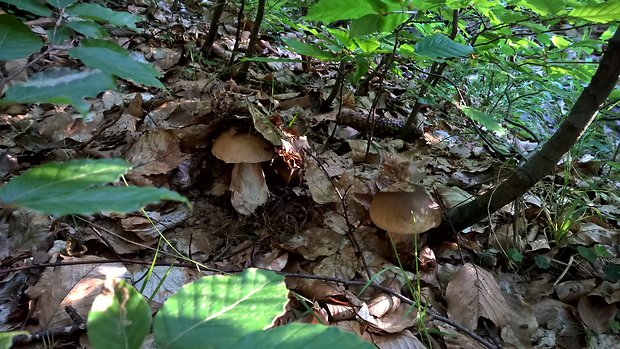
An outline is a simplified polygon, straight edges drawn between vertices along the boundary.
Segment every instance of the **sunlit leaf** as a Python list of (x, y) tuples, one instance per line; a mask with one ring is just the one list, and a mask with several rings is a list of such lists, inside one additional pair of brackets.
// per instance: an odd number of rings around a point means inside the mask
[(115, 159), (102, 159), (98, 160), (75, 160), (63, 163), (50, 163), (35, 167), (14, 178), (0, 188), (0, 201), (5, 205), (24, 207), (57, 216), (69, 214), (79, 214), (86, 215), (104, 211), (117, 212), (133, 212), (145, 205), (163, 200), (170, 200), (188, 203), (187, 199), (176, 193), (163, 188), (122, 187), (100, 186), (104, 184), (115, 181), (129, 169), (129, 164), (123, 160)]
[(585, 7), (576, 8), (569, 12), (569, 16), (586, 20), (598, 23), (606, 23), (616, 21), (620, 18), (620, 0), (610, 0), (602, 3), (586, 5)]
[(311, 45), (301, 42), (297, 40), (289, 39), (283, 39), (283, 42), (291, 48), (292, 50), (301, 55), (312, 57), (320, 60), (327, 61), (335, 60), (337, 56), (330, 52), (323, 50)]
[(319, 21), (328, 23), (339, 20), (360, 18), (369, 14), (380, 14), (377, 8), (372, 5), (373, 1), (345, 0), (321, 0), (309, 9), (306, 19)]
[(95, 298), (91, 310), (88, 315), (88, 339), (95, 349), (139, 349), (150, 330), (151, 320), (151, 309), (142, 295), (132, 286), (121, 280), (107, 280), (102, 293)]
[(415, 47), (417, 54), (435, 58), (448, 58), (464, 56), (473, 53), (473, 47), (455, 42), (443, 34), (433, 34), (435, 35), (426, 36), (417, 43)]

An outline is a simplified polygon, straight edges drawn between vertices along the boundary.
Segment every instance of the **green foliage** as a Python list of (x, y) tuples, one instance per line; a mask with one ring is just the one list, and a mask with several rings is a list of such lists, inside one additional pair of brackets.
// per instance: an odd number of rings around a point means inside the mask
[(514, 248), (511, 248), (507, 250), (506, 253), (509, 259), (517, 263), (521, 263), (523, 260), (523, 256), (518, 250)]
[(534, 261), (537, 267), (538, 267), (541, 269), (546, 270), (550, 268), (550, 262), (548, 258), (544, 256), (538, 255), (534, 257)]
[[(0, 0), (38, 16), (57, 15), (59, 25), (47, 31), (48, 40), (45, 44), (49, 46), (59, 45), (77, 34), (90, 38), (81, 41), (79, 46), (68, 51), (70, 55), (95, 70), (60, 69), (52, 68), (35, 74), (27, 81), (12, 85), (7, 89), (3, 104), (12, 103), (49, 103), (73, 105), (80, 113), (85, 114), (89, 111), (89, 105), (83, 98), (93, 97), (106, 90), (113, 89), (115, 78), (128, 79), (140, 84), (161, 88), (165, 88), (158, 79), (160, 73), (150, 64), (138, 61), (130, 56), (129, 52), (112, 41), (102, 40), (109, 35), (101, 24), (123, 27), (137, 31), (137, 22), (143, 21), (141, 17), (125, 12), (114, 11), (98, 4), (78, 3), (74, 0), (50, 0), (46, 2), (54, 8), (55, 12), (38, 0), (17, 1), (9, 0)], [(0, 18), (0, 53), (0, 60), (9, 60), (27, 57), (43, 48), (42, 40), (26, 25), (12, 14), (2, 14)], [(60, 18), (61, 13), (66, 14)]]
[(24, 24), (12, 15), (4, 14), (0, 14), (0, 31), (2, 34), (0, 37), (0, 60), (10, 60), (24, 57), (36, 52), (39, 51), (43, 44), (39, 38)]
[(417, 54), (432, 58), (451, 58), (465, 56), (473, 52), (473, 48), (470, 46), (457, 43), (446, 36), (442, 34), (434, 34), (425, 37), (418, 41), (415, 47), (415, 50)]
[(6, 332), (0, 333), (0, 349), (10, 349), (12, 346), (12, 339), (17, 336), (22, 335), (27, 335), (30, 333), (26, 331), (12, 331), (10, 332)]
[(579, 255), (591, 263), (597, 261), (595, 260), (602, 257), (605, 258), (613, 258), (613, 256), (608, 252), (604, 246), (600, 245), (596, 245), (592, 247), (577, 246), (577, 251)]
[[(371, 344), (363, 341), (355, 335), (333, 327), (297, 323), (263, 330), (272, 326), (274, 319), (283, 313), (285, 305), (288, 301), (288, 291), (285, 286), (283, 277), (269, 270), (248, 269), (237, 275), (204, 277), (185, 286), (165, 302), (153, 320), (153, 331), (158, 348), (286, 348), (324, 348), (336, 346), (340, 348), (374, 348)], [(114, 293), (106, 292), (98, 297), (89, 315), (88, 334), (94, 348), (119, 349), (139, 348), (146, 334), (151, 315), (144, 308), (146, 302), (138, 292), (129, 285), (120, 282), (114, 289)], [(114, 332), (119, 338), (112, 342)]]
[(11, 86), (6, 93), (5, 98), (16, 103), (40, 103), (38, 102), (61, 104), (71, 104), (80, 112), (84, 114), (89, 111), (90, 104), (83, 100), (87, 97), (96, 97), (99, 92), (109, 89), (113, 89), (115, 85), (115, 79), (110, 75), (97, 70), (86, 69), (81, 71), (67, 68), (51, 68), (36, 74), (32, 75), (28, 81)]
[(49, 163), (28, 170), (16, 177), (0, 188), (0, 203), (4, 206), (25, 207), (58, 216), (73, 214), (87, 215), (103, 211), (122, 212), (133, 212), (147, 204), (163, 200), (169, 200), (182, 202), (189, 204), (188, 200), (175, 192), (165, 189), (127, 186), (115, 187), (102, 185), (116, 180), (130, 169), (130, 165), (123, 160), (117, 159), (101, 159), (99, 160), (75, 160), (64, 163)]
[(88, 315), (88, 320), (87, 324), (89, 339), (94, 348), (139, 348), (150, 330), (151, 322), (151, 310), (143, 296), (132, 286), (121, 280), (110, 285), (106, 281), (105, 292), (97, 296)]

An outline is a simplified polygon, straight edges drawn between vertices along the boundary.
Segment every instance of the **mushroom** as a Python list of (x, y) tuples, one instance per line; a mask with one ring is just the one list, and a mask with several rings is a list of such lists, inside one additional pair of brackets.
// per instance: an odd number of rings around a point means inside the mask
[(409, 185), (406, 191), (387, 191), (377, 193), (371, 202), (371, 206), (369, 211), (372, 222), (378, 227), (385, 230), (392, 235), (419, 234), (440, 225), (443, 217), (440, 207), (426, 191), (421, 185)]
[(260, 163), (271, 160), (273, 156), (273, 147), (260, 136), (252, 134), (239, 132), (237, 128), (233, 127), (223, 132), (215, 141), (212, 148), (212, 154), (219, 159), (227, 163), (234, 163), (231, 178), (231, 182), (229, 188), (232, 193), (231, 198), (231, 202), (236, 211), (244, 215), (249, 215), (253, 213), (257, 207), (265, 203), (268, 199), (269, 191), (265, 181), (265, 176)]

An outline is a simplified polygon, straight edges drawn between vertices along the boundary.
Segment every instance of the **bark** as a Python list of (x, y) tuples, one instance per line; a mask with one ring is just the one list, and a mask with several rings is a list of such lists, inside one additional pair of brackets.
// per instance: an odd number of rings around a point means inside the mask
[(532, 156), (528, 161), (514, 170), (508, 178), (473, 201), (454, 208), (445, 213), (447, 218), (438, 229), (444, 231), (461, 230), (478, 222), (524, 194), (535, 184), (551, 173), (555, 166), (561, 158), (579, 138), (584, 132), (595, 117), (600, 108), (616, 85), (620, 72), (620, 27), (610, 40), (608, 48), (602, 57), (597, 70), (592, 78), (590, 83), (583, 91), (567, 117), (557, 130), (539, 151)]

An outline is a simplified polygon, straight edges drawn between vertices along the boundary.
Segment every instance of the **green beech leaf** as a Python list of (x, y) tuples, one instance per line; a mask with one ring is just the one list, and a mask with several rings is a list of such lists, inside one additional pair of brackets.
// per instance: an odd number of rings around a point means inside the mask
[(29, 332), (25, 331), (13, 331), (9, 332), (4, 332), (0, 333), (0, 349), (9, 349), (13, 346), (12, 343), (14, 337), (22, 335), (29, 335)]
[(85, 64), (89, 66), (124, 79), (128, 79), (148, 86), (152, 86), (164, 89), (164, 85), (156, 78), (161, 75), (151, 64), (139, 62), (131, 58), (128, 51), (112, 42), (98, 39), (86, 39), (81, 42), (79, 47), (71, 49), (68, 53), (74, 58), (79, 59)]
[(47, 32), (48, 40), (54, 44), (59, 45), (69, 39), (74, 32), (72, 29), (65, 26), (49, 29), (45, 32)]
[(360, 18), (369, 14), (380, 14), (372, 3), (374, 1), (346, 0), (321, 0), (309, 9), (306, 19), (319, 21), (327, 23), (339, 20)]
[(76, 4), (77, 0), (47, 0), (48, 3), (54, 7), (58, 9), (62, 9), (74, 4), (75, 2)]
[(29, 27), (24, 24), (14, 16), (7, 14), (0, 14), (0, 60), (6, 61), (25, 57), (40, 50), (43, 45), (39, 37), (31, 31)]
[(157, 202), (161, 200), (170, 200), (188, 203), (187, 199), (175, 192), (159, 188), (123, 187), (100, 186), (104, 184), (115, 181), (130, 168), (129, 164), (123, 160), (115, 159), (101, 159), (99, 160), (74, 160), (63, 163), (49, 163), (28, 170), (16, 177), (0, 188), (0, 202), (6, 205), (26, 207), (56, 216), (60, 216), (68, 214), (79, 214), (86, 215), (104, 211), (119, 212), (130, 212), (135, 211), (147, 204)]
[(403, 13), (394, 13), (386, 15), (369, 14), (357, 19), (352, 20), (351, 25), (351, 36), (358, 37), (375, 33), (382, 33), (391, 32), (406, 20), (407, 16)]
[(111, 24), (117, 26), (123, 26), (133, 30), (137, 30), (136, 22), (143, 21), (142, 17), (125, 12), (114, 11), (106, 7), (97, 4), (85, 3), (78, 3), (66, 9), (66, 13), (69, 15), (86, 19), (94, 20), (98, 22)]
[(151, 320), (151, 310), (143, 296), (133, 287), (122, 280), (106, 280), (103, 292), (95, 298), (88, 316), (87, 328), (89, 341), (95, 349), (139, 349), (150, 330)]
[(19, 9), (40, 16), (46, 17), (51, 15), (52, 13), (50, 9), (44, 5), (38, 0), (0, 0), (1, 2), (13, 5)]
[(91, 105), (82, 99), (84, 98), (97, 96), (100, 92), (115, 88), (115, 82), (113, 77), (98, 70), (85, 69), (80, 71), (67, 68), (51, 68), (49, 69), (32, 75), (28, 81), (11, 86), (6, 92), (5, 99), (10, 102), (19, 103), (45, 103), (68, 104), (73, 105), (77, 110), (83, 114), (88, 113)]
[(501, 134), (506, 134), (506, 129), (490, 115), (478, 110), (472, 108), (466, 107), (462, 107), (461, 109), (463, 113), (473, 121), (477, 122), (483, 126), (488, 130), (493, 132), (497, 132)]
[(566, 8), (566, 4), (565, 0), (524, 0), (520, 2), (520, 5), (530, 9), (541, 16), (554, 15), (558, 14)]
[(65, 26), (70, 28), (79, 33), (87, 37), (94, 38), (103, 38), (108, 36), (108, 32), (100, 25), (93, 21), (85, 20), (78, 21), (72, 21), (65, 24)]
[(153, 330), (157, 347), (161, 349), (176, 348), (243, 348), (234, 344), (243, 337), (262, 330), (271, 325), (273, 320), (282, 313), (287, 302), (288, 291), (285, 286), (283, 277), (271, 271), (255, 269), (248, 269), (239, 274), (223, 276), (221, 275), (204, 277), (185, 286), (167, 300), (154, 319)]
[(337, 56), (330, 52), (322, 50), (314, 46), (292, 39), (283, 39), (283, 42), (291, 48), (292, 50), (301, 55), (312, 57), (324, 61), (332, 61), (337, 59)]
[(371, 349), (376, 347), (370, 343), (364, 341), (353, 333), (347, 332), (338, 328), (321, 325), (314, 325), (299, 323), (294, 323), (287, 325), (273, 328), (246, 336), (234, 347), (239, 348), (269, 348), (276, 349), (299, 348), (311, 348), (322, 349), (327, 348), (350, 349)]
[(435, 58), (448, 58), (464, 56), (473, 53), (473, 49), (470, 45), (465, 45), (455, 42), (448, 37), (442, 34), (432, 34), (434, 35), (427, 36), (420, 40), (415, 46), (417, 54)]
[(620, 19), (620, 1), (616, 0), (610, 0), (603, 3), (587, 5), (583, 7), (573, 9), (568, 15), (575, 18), (578, 18), (597, 23), (608, 23)]

